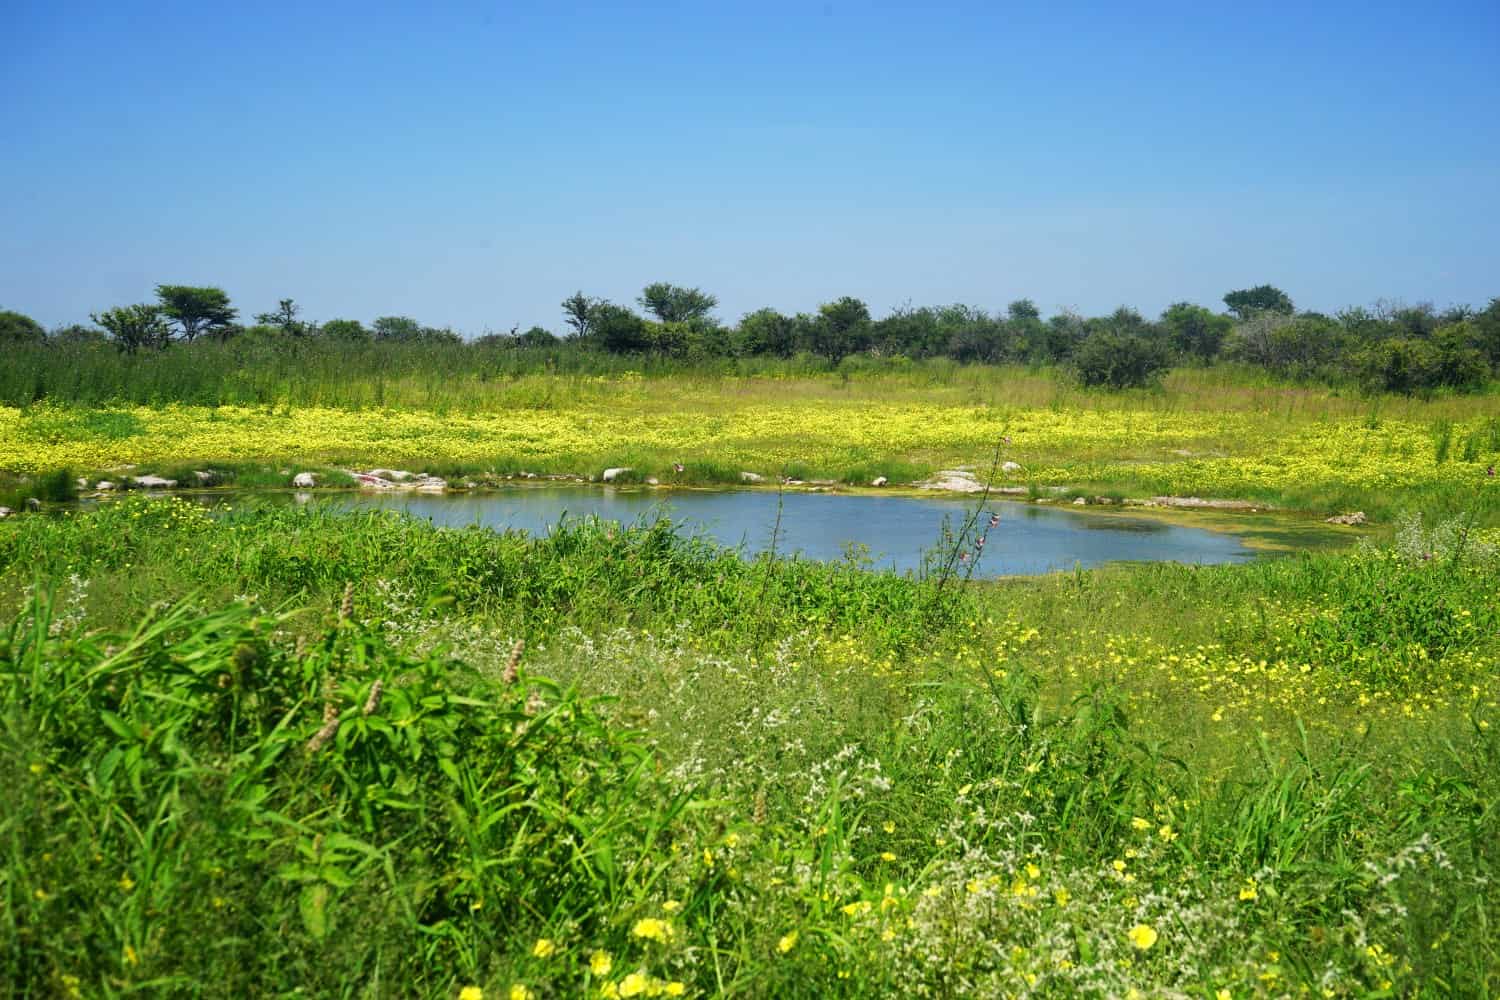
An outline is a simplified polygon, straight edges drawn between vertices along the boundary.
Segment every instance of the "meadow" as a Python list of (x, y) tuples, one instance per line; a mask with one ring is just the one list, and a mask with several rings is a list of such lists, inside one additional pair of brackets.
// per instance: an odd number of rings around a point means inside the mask
[(368, 396), (369, 387), (307, 374), (264, 405), (186, 403), (179, 394), (156, 404), (44, 402), (0, 409), (0, 469), (31, 477), (64, 468), (93, 477), (151, 473), (192, 483), (194, 470), (214, 469), (223, 483), (287, 486), (293, 470), (321, 470), (325, 483), (348, 482), (341, 469), (400, 465), (445, 476), (456, 485), (522, 473), (597, 476), (606, 468), (630, 467), (632, 477), (686, 485), (739, 482), (743, 472), (866, 486), (880, 476), (900, 485), (957, 465), (987, 469), (996, 459), (1021, 466), (1000, 482), (1121, 497), (1171, 495), (1250, 500), (1296, 511), (1330, 514), (1359, 509), (1386, 520), (1403, 510), (1456, 513), (1476, 486), (1497, 485), (1487, 473), (1500, 459), (1500, 397), (1364, 397), (1321, 387), (1268, 384), (1233, 368), (1178, 370), (1158, 389), (1111, 393), (1080, 390), (1055, 373), (927, 361), (815, 376), (789, 368), (767, 374), (520, 374), (488, 380), (390, 376), (384, 404)]
[(1007, 458), (1019, 483), (1266, 499), (1305, 517), (1360, 506), (1378, 519), (1360, 543), (1231, 566), (1131, 565), (979, 583), (953, 571), (983, 525), (967, 524), (913, 577), (870, 572), (860, 564), (743, 557), (663, 521), (627, 526), (578, 520), (543, 537), (435, 527), (390, 513), (235, 502), (213, 512), (182, 498), (140, 496), (0, 521), (0, 946), (0, 984), (19, 997), (232, 994), (496, 998), (683, 996), (1488, 997), (1500, 990), (1500, 694), (1500, 542), (1488, 465), (1500, 459), (1495, 399), (1346, 397), (1212, 370), (1176, 372), (1159, 391), (1094, 394), (1025, 370), (931, 366), (855, 376), (519, 376), (447, 402), (414, 394), (387, 408), (287, 398), (268, 405), (35, 404), (0, 411), (0, 463), (21, 486), (135, 465), (137, 473), (220, 467), (254, 485), (295, 468), (407, 463), (450, 476), (601, 470), (608, 463), (708, 483), (750, 470), (861, 482)]

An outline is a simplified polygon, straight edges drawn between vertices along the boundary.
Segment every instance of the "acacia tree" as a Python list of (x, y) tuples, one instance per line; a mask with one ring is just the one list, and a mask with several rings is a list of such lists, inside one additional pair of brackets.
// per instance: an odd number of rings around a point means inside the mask
[(1254, 315), (1267, 312), (1285, 315), (1291, 315), (1295, 310), (1291, 298), (1283, 291), (1269, 284), (1264, 284), (1253, 288), (1230, 291), (1224, 295), (1223, 300), (1227, 308), (1240, 319), (1246, 319)]
[(572, 327), (575, 336), (580, 340), (585, 340), (593, 330), (595, 310), (604, 304), (602, 300), (587, 296), (580, 290), (561, 303), (567, 325)]
[(849, 296), (844, 296), (833, 302), (822, 305), (812, 329), (813, 348), (815, 352), (826, 356), (835, 366), (846, 356), (864, 349), (869, 343), (871, 319), (867, 305), (860, 300)]
[(276, 327), (289, 336), (305, 336), (316, 332), (316, 325), (298, 319), (300, 308), (293, 299), (279, 300), (277, 311), (257, 314), (255, 318), (258, 324)]
[(201, 333), (220, 333), (232, 327), (238, 311), (230, 306), (228, 294), (219, 288), (210, 286), (162, 285), (156, 286), (156, 293), (161, 311), (170, 320), (177, 324), (184, 340), (191, 342)]
[(117, 347), (130, 354), (143, 349), (151, 350), (163, 348), (170, 342), (172, 333), (171, 326), (161, 307), (150, 304), (137, 304), (128, 306), (116, 307), (91, 316), (94, 322), (107, 331)]
[(664, 282), (657, 282), (646, 286), (638, 300), (641, 307), (655, 316), (663, 323), (691, 323), (701, 321), (719, 304), (717, 298), (696, 288), (684, 288)]

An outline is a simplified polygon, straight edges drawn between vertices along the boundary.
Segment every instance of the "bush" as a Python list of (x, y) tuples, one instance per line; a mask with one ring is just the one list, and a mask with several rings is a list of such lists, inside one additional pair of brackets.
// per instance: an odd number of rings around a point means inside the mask
[(1139, 336), (1123, 336), (1102, 331), (1089, 337), (1075, 353), (1072, 365), (1079, 380), (1084, 386), (1118, 389), (1143, 387), (1152, 383), (1170, 367), (1170, 359), (1165, 348), (1158, 343)]

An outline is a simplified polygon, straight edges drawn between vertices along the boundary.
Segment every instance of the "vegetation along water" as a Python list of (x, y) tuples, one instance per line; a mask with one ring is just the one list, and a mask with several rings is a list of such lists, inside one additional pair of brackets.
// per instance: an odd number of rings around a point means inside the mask
[[(575, 338), (536, 331), (467, 344), (411, 321), (305, 323), (292, 302), (243, 329), (228, 306), (163, 285), (158, 303), (101, 312), (101, 329), (34, 330), (9, 315), (0, 394), (0, 614), (0, 986), (16, 996), (634, 997), (638, 996), (1487, 997), (1500, 990), (1500, 519), (1496, 515), (1500, 422), (1490, 341), (1496, 311), (1373, 310), (1310, 317), (1264, 287), (1231, 294), (1229, 316), (1177, 305), (1159, 320), (915, 309), (876, 320), (849, 299), (802, 318), (755, 312), (731, 328), (711, 321), (697, 289), (647, 288), (642, 315), (580, 295), (567, 306)], [(343, 491), (374, 470), (427, 473), (435, 504), (482, 504), (532, 477), (594, 478), (683, 505), (694, 487), (758, 482), (756, 517), (780, 537), (811, 503), (944, 503), (951, 521), (902, 573), (850, 554), (818, 561), (698, 533), (666, 519), (570, 517), (543, 533), (402, 515), (416, 493), (352, 504)], [(1038, 518), (1149, 516), (1175, 529), (1238, 529), (1274, 554), (1216, 565), (1150, 560), (1011, 577), (991, 519), (1001, 492)], [(305, 474), (309, 503), (257, 499)], [(235, 492), (187, 496), (130, 487), (166, 482)], [(1172, 511), (1186, 499), (1238, 501), (1206, 512)], [(938, 479), (974, 493), (923, 491)], [(1325, 523), (1361, 511), (1363, 527)]]

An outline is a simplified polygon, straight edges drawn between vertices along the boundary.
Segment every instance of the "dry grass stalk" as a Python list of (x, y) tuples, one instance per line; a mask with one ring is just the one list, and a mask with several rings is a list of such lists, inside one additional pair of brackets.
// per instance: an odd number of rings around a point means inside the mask
[(318, 752), (330, 740), (335, 736), (340, 724), (338, 707), (331, 701), (325, 703), (323, 714), (323, 725), (306, 744), (306, 752), (310, 754)]
[(525, 639), (518, 639), (514, 645), (502, 673), (502, 681), (508, 686), (514, 684), (517, 679), (519, 666), (525, 646)]
[(383, 680), (377, 679), (372, 686), (371, 690), (363, 707), (362, 713), (364, 717), (370, 716), (378, 709), (381, 699), (383, 691)]
[(342, 622), (349, 620), (352, 614), (354, 587), (352, 581), (346, 583), (339, 609), (339, 620)]

